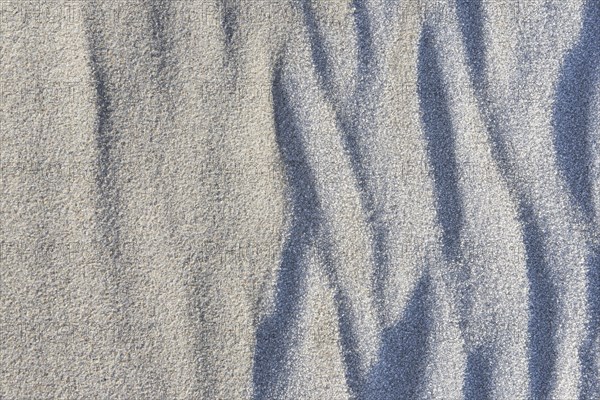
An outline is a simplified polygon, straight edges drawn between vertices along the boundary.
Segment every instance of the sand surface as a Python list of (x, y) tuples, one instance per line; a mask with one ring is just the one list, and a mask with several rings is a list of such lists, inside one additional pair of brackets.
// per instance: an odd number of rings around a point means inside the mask
[(0, 399), (336, 399), (600, 400), (600, 1), (586, 0), (1, 0), (0, 247)]

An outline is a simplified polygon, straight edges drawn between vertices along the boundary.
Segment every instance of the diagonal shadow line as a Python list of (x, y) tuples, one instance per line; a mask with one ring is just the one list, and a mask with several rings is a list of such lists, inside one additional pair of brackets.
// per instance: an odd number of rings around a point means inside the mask
[[(341, 110), (335, 106), (340, 100), (333, 97), (333, 70), (328, 61), (327, 51), (323, 36), (319, 33), (317, 18), (309, 0), (303, 0), (302, 5), (303, 14), (309, 37), (312, 60), (318, 80), (327, 101), (333, 106), (336, 125), (343, 134), (344, 145), (349, 155), (351, 168), (360, 189), (361, 202), (367, 209), (371, 208), (372, 201), (371, 196), (366, 184), (367, 180), (364, 162), (357, 141), (359, 130), (356, 111), (358, 93), (365, 90), (366, 85), (363, 81), (362, 88), (357, 88), (355, 92), (350, 94), (349, 110)], [(362, 21), (369, 18), (363, 5), (364, 12), (360, 12), (355, 15), (355, 25), (357, 36), (360, 42), (359, 49), (370, 49), (372, 54), (372, 44), (370, 45), (368, 22)], [(368, 55), (359, 55), (359, 64), (364, 64), (369, 59)], [(360, 67), (361, 70), (366, 71), (367, 67)], [(358, 3), (363, 0), (353, 0)], [(359, 79), (361, 75), (359, 70)]]
[(486, 50), (485, 43), (484, 28), (483, 24), (484, 20), (482, 0), (456, 0), (456, 9), (463, 38), (466, 38), (463, 41), (470, 69), (472, 80), (476, 88), (480, 87), (485, 81), (485, 75), (484, 71)]
[[(370, 30), (370, 26), (366, 6), (362, 0), (354, 0), (359, 10), (355, 16), (355, 29), (359, 45), (359, 85), (354, 93), (350, 95), (350, 110), (334, 108), (334, 114), (336, 125), (343, 134), (343, 144), (348, 153), (351, 168), (358, 186), (362, 206), (366, 213), (372, 215), (368, 210), (373, 210), (372, 191), (368, 188), (366, 167), (358, 143), (358, 136), (361, 132), (356, 115), (359, 93), (368, 90), (369, 70), (368, 62), (374, 50)], [(354, 324), (350, 317), (349, 297), (336, 286), (337, 275), (334, 267), (335, 263), (329, 251), (324, 251), (325, 264), (330, 281), (334, 287), (334, 297), (337, 308), (340, 337), (345, 368), (346, 381), (351, 392), (360, 398), (365, 383), (360, 368), (360, 353), (357, 339), (353, 331)], [(329, 64), (324, 39), (319, 32), (315, 13), (308, 0), (302, 2), (304, 16), (304, 20), (308, 30), (312, 53), (312, 60), (327, 100), (332, 104), (336, 104), (337, 99), (333, 98), (333, 72)], [(374, 227), (372, 219), (366, 221), (374, 233), (374, 253), (376, 265), (382, 265), (384, 261), (385, 250), (385, 232), (383, 228)], [(331, 246), (332, 238), (327, 238), (327, 245)], [(376, 280), (382, 274), (376, 273)]]
[(159, 48), (159, 54), (164, 53), (167, 46), (166, 23), (165, 16), (167, 15), (168, 7), (167, 0), (151, 0), (149, 5), (150, 9), (150, 16), (149, 14), (151, 31), (153, 42), (157, 43)]
[(595, 71), (600, 63), (600, 3), (593, 0), (588, 0), (585, 5), (582, 30), (578, 41), (565, 58), (556, 90), (556, 100), (553, 112), (554, 142), (559, 168), (564, 175), (573, 200), (577, 203), (589, 218), (593, 217), (593, 208), (591, 174), (592, 157), (590, 143), (590, 111), (594, 88), (597, 83)]
[[(371, 134), (373, 118), (379, 100), (377, 96), (380, 89), (383, 72), (377, 56), (378, 42), (382, 49), (386, 38), (378, 36), (374, 30), (376, 24), (370, 11), (368, 0), (353, 0), (355, 33), (357, 38), (358, 54), (358, 73), (356, 90), (351, 101), (354, 114), (348, 118), (340, 119), (339, 123), (344, 133), (345, 144), (351, 156), (353, 170), (360, 188), (364, 208), (372, 234), (374, 262), (374, 282), (377, 301), (383, 305), (385, 283), (394, 262), (389, 256), (390, 238), (390, 230), (377, 206), (375, 189), (369, 182), (369, 175), (374, 166), (369, 164), (367, 155), (361, 153), (367, 149), (361, 149), (360, 136)], [(381, 4), (384, 8), (384, 14), (387, 23), (394, 19), (394, 15), (399, 15), (399, 0), (390, 0)]]
[[(334, 298), (338, 319), (338, 324), (343, 360), (344, 362), (346, 383), (352, 395), (359, 399), (364, 398), (364, 389), (365, 381), (360, 367), (361, 363), (361, 353), (354, 323), (351, 317), (350, 299), (347, 293), (341, 290), (337, 283), (338, 279), (333, 258), (330, 252), (326, 250), (322, 252), (325, 262), (325, 271), (333, 288)], [(331, 248), (332, 238), (326, 235), (325, 240), (327, 248)]]
[[(481, 104), (492, 104), (488, 100), (489, 85), (485, 75), (486, 49), (484, 31), (484, 23), (485, 19), (482, 0), (456, 0), (456, 7), (457, 15), (463, 37), (463, 42), (469, 65), (469, 73), (474, 90), (479, 110), (482, 114), (490, 140), (493, 158), (498, 166), (498, 170), (505, 181), (510, 182), (508, 178), (514, 174), (513, 169), (509, 162), (508, 150), (503, 142), (501, 122), (503, 120), (502, 115), (494, 115), (494, 111)], [(517, 204), (520, 199), (516, 199)]]
[(221, 28), (224, 34), (225, 40), (226, 48), (230, 49), (233, 44), (234, 35), (238, 28), (238, 15), (237, 11), (236, 6), (232, 1), (228, 0), (223, 0), (222, 7)]
[[(589, 179), (589, 166), (591, 162), (589, 151), (589, 142), (585, 135), (589, 117), (589, 101), (591, 94), (589, 88), (594, 86), (584, 79), (590, 75), (594, 65), (594, 59), (598, 59), (600, 40), (598, 32), (599, 6), (593, 1), (587, 1), (581, 37), (574, 49), (568, 53), (557, 87), (557, 98), (553, 118), (557, 156), (559, 167), (566, 176), (569, 189), (586, 214), (591, 215), (591, 185)], [(524, 193), (516, 193), (520, 211), (519, 218), (523, 227), (530, 289), (529, 355), (530, 359), (529, 372), (531, 379), (532, 392), (540, 399), (549, 396), (556, 359), (552, 333), (556, 328), (556, 290), (553, 286), (543, 249), (546, 239), (537, 222), (531, 205)], [(485, 45), (481, 37), (469, 33), (476, 32), (483, 33), (483, 16), (480, 1), (457, 0), (464, 36), (470, 38), (466, 41), (471, 67), (471, 76), (480, 104), (485, 104), (488, 88), (482, 69), (484, 64)], [(493, 154), (505, 179), (511, 183), (515, 172), (509, 161), (508, 152), (503, 138), (502, 115), (480, 106), (481, 111), (485, 116), (488, 131), (493, 143)], [(589, 302), (594, 303), (592, 272), (588, 278)]]
[[(359, 132), (356, 110), (358, 93), (366, 88), (364, 81), (361, 88), (357, 88), (355, 92), (350, 94), (350, 110), (343, 112), (334, 106), (336, 124), (343, 134), (344, 145), (350, 156), (350, 164), (360, 190), (362, 203), (369, 209), (372, 202), (370, 194), (366, 186), (366, 173), (362, 156), (356, 139)], [(323, 92), (328, 102), (335, 106), (339, 99), (333, 98), (333, 71), (328, 62), (327, 51), (324, 40), (317, 27), (317, 18), (309, 0), (304, 0), (302, 5), (304, 20), (308, 30), (313, 64), (317, 73), (319, 84), (324, 88)], [(361, 21), (363, 17), (368, 18), (365, 12), (355, 15), (355, 29), (359, 43), (369, 43), (368, 30), (358, 28), (369, 24)], [(359, 45), (359, 49), (373, 47), (368, 45)], [(359, 55), (359, 60), (366, 59), (366, 55)], [(358, 68), (364, 71), (366, 67)], [(364, 60), (359, 62), (364, 65)], [(362, 76), (359, 70), (359, 78)], [(357, 2), (362, 0), (353, 0)]]
[[(361, 0), (355, 0), (355, 4), (358, 8), (355, 18), (355, 29), (358, 40), (359, 50), (358, 60), (359, 64), (359, 82), (356, 91), (350, 95), (350, 109), (334, 107), (334, 114), (336, 125), (343, 134), (344, 146), (348, 153), (351, 169), (357, 183), (363, 210), (367, 211), (373, 208), (372, 191), (368, 188), (365, 164), (358, 143), (358, 136), (361, 132), (356, 114), (360, 95), (368, 90), (369, 83), (373, 78), (370, 74), (369, 63), (374, 51), (373, 42), (368, 14), (365, 2)], [(361, 355), (354, 327), (355, 323), (351, 319), (349, 294), (342, 292), (336, 283), (338, 279), (335, 267), (335, 263), (330, 252), (324, 250), (326, 272), (334, 288), (334, 296), (337, 307), (339, 328), (347, 385), (352, 393), (361, 398), (364, 387), (364, 378), (360, 366), (360, 359)], [(312, 53), (312, 60), (327, 100), (334, 105), (339, 101), (333, 97), (333, 71), (328, 63), (327, 52), (323, 38), (318, 30), (316, 16), (308, 0), (302, 2), (304, 16), (304, 20), (308, 30)], [(366, 220), (374, 232), (375, 261), (377, 265), (381, 265), (383, 260), (385, 234), (383, 230), (373, 226), (372, 220)], [(327, 247), (331, 246), (332, 238), (326, 237)], [(377, 272), (376, 277), (382, 275)]]
[[(334, 106), (339, 99), (333, 98), (333, 73), (332, 68), (328, 61), (327, 50), (322, 36), (319, 31), (317, 24), (317, 18), (313, 9), (310, 4), (310, 0), (303, 0), (302, 5), (303, 14), (309, 37), (312, 60), (319, 83), (323, 89), (323, 92), (327, 101)], [(335, 111), (336, 124), (344, 135), (344, 143), (350, 155), (350, 160), (353, 172), (358, 181), (360, 189), (364, 188), (364, 184), (365, 180), (363, 164), (354, 133), (357, 130), (355, 116), (351, 114), (349, 115), (343, 115), (337, 107), (333, 107)], [(351, 93), (350, 98), (354, 100), (356, 93)], [(352, 100), (350, 106), (355, 105)], [(364, 191), (361, 189), (361, 197)], [(355, 111), (351, 108), (350, 112)]]
[(437, 217), (442, 228), (443, 252), (446, 257), (451, 260), (458, 260), (460, 256), (460, 233), (462, 229), (464, 219), (458, 183), (458, 169), (455, 152), (455, 139), (453, 135), (450, 113), (442, 79), (442, 73), (437, 54), (434, 47), (431, 27), (425, 26), (422, 33), (419, 47), (418, 70), (418, 91), (420, 104), (422, 124), (427, 142), (428, 157), (432, 167), (436, 194)]
[(358, 53), (358, 60), (359, 66), (358, 70), (359, 76), (359, 84), (371, 74), (373, 68), (372, 67), (371, 62), (376, 60), (376, 56), (375, 41), (373, 33), (373, 28), (366, 0), (352, 0), (355, 11), (355, 29), (357, 37)]
[[(175, 120), (177, 102), (175, 96), (176, 79), (174, 77), (178, 68), (178, 60), (173, 50), (174, 48), (173, 36), (171, 29), (175, 12), (172, 8), (171, 0), (150, 0), (148, 22), (151, 36), (150, 47), (154, 65), (150, 72), (150, 78), (156, 86), (157, 90), (155, 96), (160, 112), (154, 116), (153, 128), (149, 133), (149, 142), (153, 143), (161, 140), (161, 125), (165, 123), (170, 124)], [(161, 148), (156, 148), (156, 156), (159, 161), (157, 171), (162, 170), (165, 156)], [(170, 210), (166, 210), (168, 215)]]
[(276, 138), (285, 166), (289, 184), (292, 216), (290, 231), (284, 247), (276, 285), (275, 311), (260, 324), (257, 330), (253, 375), (255, 394), (255, 399), (271, 399), (278, 382), (286, 380), (286, 356), (293, 350), (295, 338), (291, 337), (293, 325), (297, 319), (303, 294), (301, 290), (306, 274), (303, 266), (308, 248), (317, 236), (322, 214), (320, 210), (313, 174), (309, 166), (301, 136), (301, 132), (298, 126), (281, 81), (281, 65), (275, 69), (272, 90)]
[(384, 331), (382, 337), (382, 344), (378, 362), (371, 371), (363, 398), (370, 400), (398, 400), (402, 399), (411, 400), (419, 397), (419, 393), (425, 374), (427, 346), (431, 322), (428, 318), (428, 305), (427, 298), (429, 290), (429, 277), (426, 273), (421, 278), (416, 286), (402, 318), (398, 323)]
[[(281, 266), (277, 281), (275, 312), (261, 323), (257, 331), (257, 340), (254, 367), (254, 376), (255, 398), (259, 399), (270, 398), (278, 388), (279, 382), (285, 382), (286, 355), (293, 351), (294, 341), (291, 331), (300, 311), (298, 306), (303, 295), (300, 283), (306, 278), (303, 263), (309, 246), (317, 241), (325, 261), (325, 271), (334, 289), (334, 299), (337, 307), (341, 344), (347, 382), (351, 391), (359, 393), (362, 382), (360, 366), (361, 349), (359, 348), (355, 322), (351, 319), (349, 294), (339, 288), (336, 264), (328, 250), (333, 240), (328, 232), (323, 232), (323, 214), (319, 204), (319, 194), (316, 188), (315, 178), (308, 160), (302, 135), (302, 130), (295, 118), (282, 77), (282, 69), (280, 65), (275, 71), (272, 90), (277, 141), (285, 164), (288, 178), (292, 208), (292, 221), (290, 234), (283, 251)], [(318, 240), (324, 233), (323, 240)]]
[(503, 137), (505, 130), (502, 124), (503, 118), (499, 111), (480, 106), (487, 103), (489, 86), (482, 69), (485, 61), (485, 45), (482, 37), (471, 37), (474, 32), (483, 35), (483, 10), (479, 0), (472, 2), (465, 0), (458, 0), (460, 19), (465, 39), (467, 51), (471, 65), (471, 76), (480, 110), (484, 116), (487, 130), (492, 143), (492, 154), (503, 177), (512, 188), (511, 194), (519, 208), (519, 218), (523, 231), (529, 287), (529, 312), (530, 316), (528, 329), (529, 341), (529, 371), (532, 394), (538, 398), (545, 398), (549, 397), (556, 361), (555, 346), (553, 338), (557, 315), (556, 301), (557, 295), (544, 253), (545, 234), (540, 227), (531, 203), (527, 196), (514, 180), (516, 174), (510, 160), (507, 144)]
[[(529, 334), (530, 338), (530, 369), (532, 392), (544, 398), (549, 395), (555, 367), (555, 348), (552, 334), (557, 313), (556, 306), (556, 294), (544, 255), (544, 234), (539, 227), (533, 211), (524, 193), (518, 193), (516, 200), (520, 208), (520, 220), (523, 227), (530, 292), (529, 302), (530, 306)], [(464, 391), (466, 397), (479, 398), (483, 395), (490, 396), (490, 378), (491, 358), (481, 349), (475, 349), (469, 354)], [(502, 128), (495, 118), (490, 118), (490, 112), (480, 106), (480, 111), (484, 114), (488, 132), (493, 143), (492, 153), (504, 178), (510, 182), (511, 172), (506, 145), (502, 139)], [(471, 44), (468, 49), (471, 66), (471, 77), (480, 105), (487, 96), (487, 86), (480, 68), (482, 54), (474, 54), (485, 51), (483, 44)], [(459, 13), (462, 19), (463, 32), (481, 32), (480, 24), (482, 17), (480, 6), (469, 4), (467, 10), (463, 9)], [(482, 367), (484, 371), (478, 371), (477, 366)], [(463, 7), (468, 6), (461, 3)]]
[[(456, 145), (447, 98), (444, 87), (439, 57), (434, 45), (432, 27), (426, 24), (421, 34), (418, 63), (418, 90), (420, 103), (422, 124), (427, 144), (428, 157), (432, 170), (436, 196), (436, 208), (437, 218), (442, 229), (443, 256), (452, 262), (458, 262), (463, 258), (460, 243), (461, 233), (464, 223), (464, 211), (458, 183), (459, 175), (455, 149)], [(491, 398), (491, 360), (483, 348), (471, 349), (467, 357), (463, 392), (466, 400)], [(464, 317), (470, 307), (471, 298), (469, 293), (460, 293), (460, 321), (461, 331), (465, 330), (466, 321)], [(468, 268), (463, 267), (458, 276), (459, 281), (467, 281), (469, 273)]]
[[(98, 27), (94, 26), (95, 23), (91, 22), (86, 27), (86, 31), (92, 76), (96, 100), (96, 128), (94, 140), (97, 154), (96, 167), (96, 185), (98, 194), (97, 209), (97, 217), (100, 224), (102, 245), (108, 250), (110, 258), (116, 269), (120, 268), (121, 253), (119, 244), (120, 238), (120, 229), (119, 222), (120, 208), (119, 189), (116, 181), (118, 170), (118, 161), (115, 157), (114, 150), (116, 138), (112, 126), (113, 112), (112, 99), (109, 93), (108, 86), (109, 79), (101, 55), (103, 47), (103, 39)], [(90, 7), (96, 7), (93, 2)], [(119, 274), (115, 269), (114, 274)]]
[[(123, 272), (127, 265), (123, 257), (123, 245), (121, 235), (121, 189), (117, 180), (119, 171), (120, 161), (115, 154), (115, 148), (118, 137), (113, 127), (114, 113), (114, 107), (109, 88), (109, 76), (106, 66), (106, 62), (102, 57), (105, 50), (105, 41), (99, 22), (89, 16), (85, 24), (86, 42), (92, 83), (95, 97), (96, 123), (94, 134), (94, 142), (96, 154), (96, 169), (95, 173), (96, 195), (95, 216), (99, 238), (100, 254), (107, 253), (109, 264), (106, 269), (107, 285), (110, 295), (112, 311), (116, 317), (116, 325), (115, 352), (122, 353), (122, 345), (130, 346), (135, 339), (132, 333), (133, 326), (132, 315), (130, 309), (130, 285), (128, 281), (123, 279)], [(94, 10), (98, 5), (94, 0), (85, 6), (92, 8), (90, 15), (101, 14), (99, 10)]]
[[(375, 285), (377, 293), (382, 293), (384, 281), (389, 267), (389, 261), (386, 250), (388, 238), (388, 230), (385, 225), (377, 222), (379, 218), (375, 209), (374, 193), (368, 181), (368, 171), (369, 167), (366, 163), (359, 144), (359, 135), (364, 134), (365, 129), (364, 122), (361, 126), (359, 111), (364, 105), (372, 103), (369, 97), (377, 78), (378, 68), (373, 64), (375, 53), (375, 45), (371, 20), (366, 0), (353, 0), (355, 33), (357, 38), (358, 52), (358, 80), (355, 92), (350, 94), (349, 110), (334, 108), (336, 124), (343, 134), (344, 147), (348, 152), (352, 171), (358, 185), (363, 209), (369, 217), (367, 222), (372, 232), (373, 250), (375, 261)], [(305, 23), (308, 29), (312, 52), (313, 63), (327, 99), (334, 106), (338, 100), (333, 98), (332, 83), (333, 77), (331, 67), (328, 63), (327, 52), (323, 38), (318, 30), (316, 16), (308, 0), (302, 2)], [(392, 1), (385, 5), (391, 9), (394, 5)], [(392, 14), (389, 9), (387, 14)]]
[(489, 356), (485, 353), (485, 349), (482, 348), (472, 349), (469, 355), (468, 354), (465, 375), (465, 379), (463, 391), (465, 400), (485, 400), (492, 399), (492, 367)]
[(324, 91), (329, 101), (332, 101), (331, 97), (332, 91), (333, 72), (331, 67), (328, 62), (327, 52), (323, 38), (318, 27), (317, 17), (313, 8), (310, 3), (310, 0), (302, 0), (302, 8), (305, 26), (306, 25), (309, 38), (312, 55), (313, 64), (315, 68), (319, 82), (324, 89)]
[[(592, 162), (590, 120), (594, 89), (600, 82), (600, 2), (588, 0), (585, 5), (580, 36), (578, 41), (565, 58), (556, 90), (556, 100), (553, 117), (553, 124), (555, 136), (555, 147), (559, 169), (564, 174), (572, 199), (581, 209), (589, 221), (593, 221), (594, 215), (592, 188)], [(594, 343), (600, 330), (600, 273), (600, 248), (592, 249), (588, 262), (587, 281), (587, 292), (589, 312), (588, 333), (581, 348), (582, 384), (580, 399), (595, 399), (600, 393), (600, 373), (595, 370), (593, 350)]]
[(359, 136), (363, 130), (360, 125), (360, 117), (358, 113), (366, 93), (373, 82), (373, 72), (370, 64), (371, 60), (375, 60), (375, 47), (368, 10), (364, 0), (352, 0), (352, 4), (355, 9), (354, 18), (354, 30), (357, 40), (357, 85), (354, 92), (350, 97), (350, 115), (340, 115), (336, 112), (336, 121), (344, 135), (344, 144), (350, 155), (351, 165), (360, 189), (364, 207), (369, 215), (373, 209), (373, 194), (368, 185), (367, 168), (359, 143)]
[(156, 72), (157, 76), (161, 76), (164, 70), (169, 66), (170, 58), (172, 55), (172, 48), (173, 44), (167, 31), (167, 25), (169, 24), (171, 16), (170, 4), (168, 0), (152, 0), (149, 6), (150, 10), (149, 17), (149, 23), (152, 40), (152, 56), (158, 60)]
[(536, 219), (532, 206), (523, 202), (520, 216), (523, 229), (528, 279), (530, 284), (529, 291), (529, 301), (530, 317), (528, 331), (530, 340), (529, 347), (529, 370), (532, 394), (537, 398), (545, 399), (550, 395), (556, 363), (556, 348), (554, 340), (554, 333), (556, 329), (557, 307), (557, 295), (544, 252), (545, 237)]
[(587, 275), (588, 285), (587, 289), (588, 293), (588, 303), (590, 318), (588, 325), (588, 334), (581, 349), (582, 379), (582, 387), (580, 395), (580, 400), (591, 400), (599, 398), (600, 394), (600, 371), (597, 370), (597, 366), (595, 358), (600, 356), (594, 353), (594, 345), (600, 335), (600, 246), (592, 254), (589, 260)]

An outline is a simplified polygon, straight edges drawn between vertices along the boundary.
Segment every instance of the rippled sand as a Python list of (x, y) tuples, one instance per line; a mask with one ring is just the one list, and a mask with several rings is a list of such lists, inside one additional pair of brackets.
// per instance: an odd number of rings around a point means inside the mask
[(593, 0), (403, 0), (2, 0), (1, 36), (0, 213), (0, 399), (507, 399), (600, 400), (600, 2)]

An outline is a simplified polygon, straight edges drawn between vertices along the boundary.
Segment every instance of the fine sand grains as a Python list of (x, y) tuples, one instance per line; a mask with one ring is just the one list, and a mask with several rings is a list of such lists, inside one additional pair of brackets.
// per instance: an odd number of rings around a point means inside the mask
[(456, 399), (596, 399), (600, 397), (600, 70), (600, 4), (594, 0), (469, 1), (465, 0), (2, 0), (0, 90), (0, 398), (12, 399)]

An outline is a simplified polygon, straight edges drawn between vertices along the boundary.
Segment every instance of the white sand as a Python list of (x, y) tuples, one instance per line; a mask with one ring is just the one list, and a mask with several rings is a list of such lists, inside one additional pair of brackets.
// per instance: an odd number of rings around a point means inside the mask
[(2, 0), (1, 32), (0, 214), (0, 399), (507, 399), (600, 399), (600, 3), (595, 0), (482, 1), (478, 0)]

